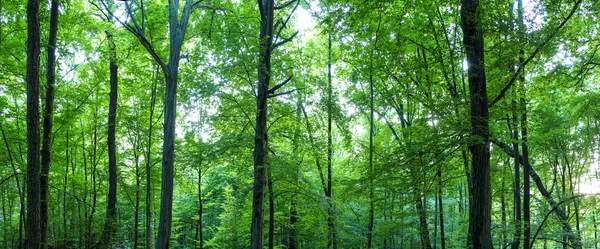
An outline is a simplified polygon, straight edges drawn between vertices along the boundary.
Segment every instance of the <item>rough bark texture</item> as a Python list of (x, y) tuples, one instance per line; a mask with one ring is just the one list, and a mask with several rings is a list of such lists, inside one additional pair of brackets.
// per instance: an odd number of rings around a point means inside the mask
[(267, 102), (270, 79), (271, 66), (270, 62), (272, 49), (273, 35), (274, 0), (262, 0), (258, 2), (261, 17), (260, 36), (260, 51), (258, 69), (258, 77), (257, 94), (256, 98), (257, 102), (256, 126), (255, 133), (254, 162), (254, 173), (253, 196), (251, 236), (251, 249), (263, 249), (264, 208), (265, 188), (267, 160)]
[(466, 53), (468, 66), (468, 77), (470, 100), (471, 122), (471, 143), (469, 146), (472, 156), (471, 160), (472, 164), (471, 172), (472, 184), (470, 191), (472, 198), (469, 211), (469, 223), (472, 229), (470, 236), (472, 236), (473, 249), (488, 248), (493, 248), (490, 229), (491, 219), (490, 155), (489, 141), (489, 127), (488, 120), (489, 116), (484, 57), (484, 43), (481, 26), (479, 0), (462, 0), (461, 13), (461, 25), (463, 32), (463, 41)]
[(28, 147), (27, 154), (27, 212), (25, 233), (26, 241), (25, 246), (29, 249), (36, 249), (40, 248), (41, 237), (40, 214), (40, 135), (39, 112), (39, 75), (40, 53), (40, 29), (39, 12), (40, 0), (29, 0), (27, 7), (27, 63), (26, 72), (27, 94), (27, 143)]
[(99, 243), (101, 247), (112, 247), (112, 238), (116, 231), (116, 222), (117, 184), (117, 172), (115, 136), (116, 127), (116, 114), (118, 91), (118, 67), (116, 63), (116, 51), (115, 44), (110, 33), (106, 32), (109, 43), (110, 63), (110, 97), (109, 104), (107, 141), (108, 145), (109, 169), (109, 187), (107, 199), (106, 219), (101, 241)]
[(47, 64), (46, 73), (47, 81), (44, 112), (43, 123), (43, 132), (41, 158), (40, 199), (41, 199), (40, 210), (40, 217), (41, 221), (40, 225), (41, 233), (41, 247), (44, 249), (48, 248), (47, 227), (48, 229), (48, 177), (51, 159), (51, 151), (52, 131), (53, 121), (54, 99), (54, 88), (56, 75), (55, 70), (57, 33), (58, 25), (58, 0), (52, 0), (51, 6), (50, 27), (49, 40), (47, 48)]

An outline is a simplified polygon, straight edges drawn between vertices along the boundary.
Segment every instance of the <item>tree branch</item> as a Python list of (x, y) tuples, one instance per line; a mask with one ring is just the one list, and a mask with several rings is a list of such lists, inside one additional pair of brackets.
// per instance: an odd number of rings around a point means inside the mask
[(286, 84), (292, 79), (293, 75), (290, 75), (288, 78), (281, 83), (275, 86), (268, 90), (268, 94), (274, 94), (276, 90), (277, 90)]
[(298, 0), (291, 0), (281, 5), (277, 6), (276, 5), (274, 9), (277, 10), (283, 9), (290, 6), (293, 3), (297, 1)]
[(524, 69), (525, 66), (532, 61), (532, 60), (549, 41), (556, 36), (556, 35), (565, 24), (569, 21), (581, 4), (582, 0), (578, 0), (572, 9), (569, 14), (557, 27), (530, 55), (519, 67), (505, 87), (501, 90), (499, 95), (491, 101), (488, 107), (491, 108), (504, 97), (506, 93), (511, 87)]
[(286, 92), (275, 94), (268, 95), (268, 98), (272, 98), (283, 95), (289, 94), (293, 92), (302, 90), (305, 88), (296, 88), (298, 89), (294, 89)]
[(271, 50), (275, 50), (276, 48), (289, 42), (295, 38), (299, 32), (300, 31), (296, 31), (295, 33), (290, 36), (290, 37), (283, 40), (274, 44)]

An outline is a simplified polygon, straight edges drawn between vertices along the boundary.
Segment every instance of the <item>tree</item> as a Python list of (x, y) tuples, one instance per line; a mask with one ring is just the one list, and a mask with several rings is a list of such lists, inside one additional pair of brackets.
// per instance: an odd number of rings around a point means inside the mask
[(58, 9), (59, 5), (58, 0), (52, 0), (51, 4), (50, 29), (49, 39), (47, 47), (47, 59), (46, 72), (47, 82), (45, 98), (45, 103), (43, 121), (43, 133), (41, 159), (40, 199), (40, 216), (41, 222), (40, 224), (41, 248), (45, 249), (48, 248), (48, 237), (47, 233), (48, 227), (48, 177), (50, 168), (51, 156), (51, 150), (54, 103), (54, 87), (56, 79), (56, 74), (55, 70), (56, 64), (56, 53), (58, 22)]
[(109, 42), (110, 74), (110, 101), (109, 103), (107, 140), (108, 144), (109, 168), (109, 186), (105, 225), (101, 241), (100, 242), (101, 247), (109, 248), (114, 247), (112, 240), (113, 240), (113, 236), (116, 232), (116, 224), (117, 212), (116, 208), (117, 200), (117, 170), (116, 149), (115, 140), (118, 88), (118, 66), (116, 62), (117, 58), (116, 45), (114, 42), (112, 34), (106, 31), (106, 35)]
[(27, 172), (27, 206), (26, 239), (26, 247), (33, 249), (40, 248), (41, 244), (40, 207), (40, 150), (39, 99), (39, 85), (40, 41), (39, 0), (29, 0), (27, 6), (27, 71), (26, 75), (27, 91)]
[(462, 0), (461, 11), (461, 27), (463, 31), (463, 42), (465, 47), (468, 66), (468, 77), (470, 101), (471, 119), (471, 137), (472, 143), (468, 146), (471, 153), (471, 174), (472, 184), (469, 191), (472, 197), (469, 210), (469, 223), (472, 239), (472, 245), (474, 249), (487, 248), (493, 248), (490, 228), (491, 224), (491, 200), (490, 171), (489, 126), (488, 122), (489, 117), (485, 71), (484, 54), (484, 45), (483, 34), (481, 28), (481, 11), (478, 0)]

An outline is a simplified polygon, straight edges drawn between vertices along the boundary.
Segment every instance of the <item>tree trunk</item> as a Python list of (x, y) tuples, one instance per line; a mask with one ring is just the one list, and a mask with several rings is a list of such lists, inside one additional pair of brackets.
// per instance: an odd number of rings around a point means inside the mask
[(415, 199), (414, 199), (417, 212), (418, 212), (419, 220), (419, 229), (420, 233), (419, 234), (421, 242), (421, 248), (424, 249), (430, 249), (432, 248), (430, 239), (429, 234), (429, 228), (428, 230), (426, 211), (423, 205), (423, 200), (421, 190), (420, 188), (416, 188), (414, 189), (415, 193), (414, 192)]
[(117, 171), (115, 137), (116, 115), (118, 88), (118, 67), (116, 63), (116, 46), (112, 38), (112, 34), (106, 32), (109, 42), (110, 64), (110, 95), (108, 119), (108, 133), (107, 137), (108, 145), (109, 167), (109, 187), (107, 200), (106, 219), (103, 234), (100, 243), (100, 247), (113, 248), (113, 243), (112, 238), (116, 231), (116, 217), (117, 213), (116, 209), (117, 195)]
[(522, 212), (521, 209), (521, 188), (520, 190), (521, 182), (520, 178), (519, 155), (519, 148), (518, 141), (519, 137), (518, 131), (517, 108), (516, 102), (514, 99), (511, 104), (512, 106), (512, 119), (510, 127), (511, 133), (512, 143), (514, 154), (513, 153), (514, 163), (514, 182), (513, 186), (514, 190), (514, 221), (515, 231), (512, 245), (511, 249), (519, 249), (521, 237), (521, 232), (522, 228), (521, 217)]
[(140, 155), (138, 154), (139, 142), (140, 139), (138, 135), (136, 135), (135, 140), (133, 147), (134, 152), (135, 168), (136, 183), (135, 194), (135, 203), (134, 226), (134, 234), (133, 249), (137, 249), (139, 242), (139, 218), (140, 196), (140, 189), (141, 181), (139, 159)]
[(58, 20), (58, 0), (52, 0), (51, 6), (50, 27), (49, 41), (47, 48), (47, 69), (46, 67), (47, 82), (43, 123), (43, 132), (41, 158), (40, 201), (40, 214), (41, 244), (41, 248), (44, 249), (48, 248), (48, 239), (47, 235), (48, 221), (48, 179), (51, 157), (51, 145), (52, 135), (54, 100), (54, 88), (56, 73), (55, 74), (56, 51)]
[(328, 204), (328, 215), (327, 219), (328, 225), (328, 244), (327, 248), (333, 247), (333, 249), (337, 249), (337, 244), (336, 239), (334, 210), (332, 196), (332, 158), (333, 154), (332, 141), (332, 110), (333, 100), (332, 77), (332, 38), (330, 33), (328, 39), (328, 86), (327, 91), (328, 95), (327, 112), (328, 127), (327, 134), (328, 139), (327, 148), (327, 158), (328, 162), (327, 171), (327, 187), (326, 196)]
[(467, 56), (468, 70), (468, 76), (470, 99), (471, 121), (471, 131), (472, 139), (477, 140), (468, 146), (472, 156), (471, 160), (472, 164), (471, 172), (472, 184), (470, 191), (473, 199), (469, 208), (469, 223), (472, 229), (472, 241), (474, 249), (484, 249), (493, 248), (490, 229), (491, 221), (491, 198), (490, 175), (489, 120), (488, 100), (487, 98), (485, 68), (484, 57), (484, 42), (482, 33), (479, 0), (462, 0), (461, 13), (461, 25), (463, 32), (463, 40)]
[(156, 100), (156, 96), (157, 80), (155, 80), (152, 85), (151, 100), (149, 120), (148, 138), (145, 158), (146, 182), (145, 205), (145, 248), (149, 249), (153, 248), (154, 242), (154, 237), (152, 217), (153, 216), (151, 206), (152, 202), (151, 189), (152, 191), (151, 182), (151, 157), (153, 122), (153, 117), (155, 106)]
[(28, 0), (27, 11), (27, 61), (26, 66), (27, 100), (27, 143), (28, 147), (27, 154), (27, 203), (26, 240), (26, 247), (29, 249), (36, 249), (40, 248), (41, 239), (40, 212), (40, 135), (39, 112), (39, 77), (40, 55), (40, 27), (39, 12), (40, 0)]
[(174, 166), (175, 152), (174, 154), (177, 101), (177, 92), (179, 65), (182, 45), (186, 34), (189, 18), (192, 11), (193, 0), (186, 0), (183, 11), (179, 19), (179, 7), (178, 0), (169, 0), (169, 57), (168, 64), (161, 64), (165, 78), (166, 92), (165, 97), (164, 116), (162, 164), (162, 175), (159, 225), (158, 230), (157, 244), (156, 249), (168, 249), (170, 244), (171, 231), (172, 227), (172, 211), (173, 189)]
[(196, 239), (199, 241), (199, 249), (203, 249), (203, 209), (202, 188), (202, 169), (201, 171), (202, 162), (201, 162), (198, 169), (198, 198), (199, 204), (198, 215), (199, 217), (197, 229), (197, 235), (199, 235), (200, 236)]
[(530, 249), (530, 237), (531, 239), (530, 225), (530, 171), (528, 151), (527, 138), (527, 111), (525, 99), (521, 98), (522, 111), (521, 122), (521, 126), (522, 148), (523, 161), (525, 165), (523, 170), (524, 174), (524, 184), (523, 189), (524, 193), (523, 200), (523, 217), (524, 221), (523, 224), (524, 228), (523, 249)]
[(267, 165), (267, 102), (270, 79), (271, 67), (271, 56), (273, 37), (274, 0), (260, 0), (259, 7), (261, 19), (260, 34), (260, 51), (258, 69), (258, 83), (256, 96), (257, 104), (254, 155), (254, 173), (253, 196), (251, 236), (251, 249), (263, 249), (264, 212), (265, 182), (265, 173)]
[(445, 239), (444, 220), (443, 198), (442, 185), (442, 175), (441, 170), (442, 169), (438, 168), (437, 177), (438, 175), (438, 195), (439, 211), (440, 233), (441, 245), (441, 249), (445, 249), (446, 247)]

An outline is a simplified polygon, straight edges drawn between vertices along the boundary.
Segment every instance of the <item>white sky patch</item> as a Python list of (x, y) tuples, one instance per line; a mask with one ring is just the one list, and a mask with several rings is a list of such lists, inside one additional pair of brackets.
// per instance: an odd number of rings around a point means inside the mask
[(580, 179), (580, 182), (578, 188), (578, 192), (581, 194), (600, 194), (600, 154), (595, 151), (592, 162), (589, 166), (587, 174), (586, 172)]

